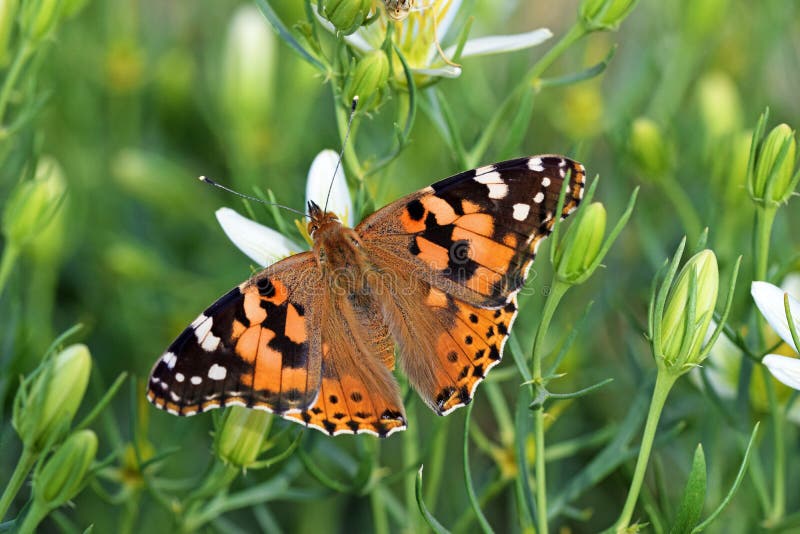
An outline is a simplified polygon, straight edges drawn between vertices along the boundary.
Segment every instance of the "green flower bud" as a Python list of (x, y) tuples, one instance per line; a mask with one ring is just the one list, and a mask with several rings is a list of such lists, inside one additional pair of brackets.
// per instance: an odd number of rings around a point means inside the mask
[(61, 17), (63, 6), (62, 0), (29, 0), (23, 3), (23, 8), (20, 19), (20, 25), (23, 32), (28, 38), (33, 46), (37, 46), (39, 42), (48, 37), (55, 27)]
[(381, 91), (388, 83), (390, 68), (389, 60), (384, 52), (379, 49), (366, 55), (360, 59), (347, 82), (345, 91), (346, 99), (346, 104), (350, 104), (355, 96), (359, 97), (358, 109), (363, 110), (372, 108), (380, 100), (371, 98)]
[(230, 464), (239, 468), (246, 469), (254, 464), (263, 447), (273, 415), (263, 411), (253, 410), (238, 406), (234, 406), (227, 410), (224, 420), (216, 437), (215, 444), (216, 453), (226, 464)]
[(780, 124), (771, 131), (757, 150), (754, 171), (749, 178), (749, 190), (751, 195), (756, 201), (772, 203), (778, 203), (786, 201), (792, 195), (796, 182), (795, 176), (796, 156), (796, 142), (793, 130), (787, 124)]
[(629, 149), (635, 165), (645, 178), (657, 179), (670, 169), (671, 163), (671, 152), (660, 128), (656, 122), (648, 118), (640, 117), (633, 122), (631, 130)]
[(13, 424), (25, 446), (34, 451), (41, 451), (47, 443), (57, 439), (59, 435), (67, 430), (79, 407), (86, 389), (91, 369), (91, 358), (88, 348), (82, 344), (75, 344), (68, 347), (54, 357), (46, 361), (18, 391), (14, 405)]
[(10, 38), (15, 22), (19, 4), (19, 0), (0, 0), (0, 66), (5, 66), (8, 62), (10, 58), (9, 49), (9, 44)]
[(703, 76), (698, 83), (697, 96), (699, 111), (709, 138), (714, 143), (722, 138), (739, 130), (742, 122), (742, 109), (740, 97), (736, 87), (730, 76), (723, 72), (713, 72)]
[(323, 6), (323, 14), (342, 34), (349, 35), (355, 32), (364, 22), (369, 15), (373, 4), (373, 0), (326, 0)]
[(229, 27), (224, 55), (223, 73), (221, 90), (223, 109), (236, 123), (255, 124), (263, 125), (269, 112), (273, 98), (273, 86), (276, 51), (275, 35), (270, 29), (266, 20), (254, 6), (245, 5), (236, 10)]
[(16, 247), (23, 247), (33, 238), (37, 236), (46, 225), (50, 223), (59, 207), (65, 193), (65, 182), (63, 174), (55, 160), (44, 158), (39, 162), (35, 179), (21, 182), (13, 189), (3, 214), (2, 227), (3, 232), (9, 244)]
[(580, 17), (588, 29), (592, 31), (599, 30), (615, 30), (619, 25), (629, 14), (639, 1), (637, 0), (583, 0), (579, 8), (579, 13)]
[[(667, 297), (665, 310), (659, 325), (654, 326), (660, 329), (660, 346), (656, 348), (657, 354), (663, 361), (667, 368), (682, 374), (701, 362), (700, 352), (715, 309), (719, 283), (719, 275), (716, 257), (711, 250), (705, 249), (689, 259), (679, 274)], [(694, 295), (690, 295), (692, 272), (696, 278), (694, 286)], [(693, 303), (693, 309), (688, 308)]]
[(595, 263), (603, 243), (606, 226), (606, 211), (602, 203), (593, 203), (583, 208), (583, 215), (569, 228), (555, 253), (555, 268), (557, 277), (562, 281), (571, 284), (578, 283), (587, 277), (596, 267)]
[(95, 433), (90, 430), (82, 430), (71, 434), (52, 456), (47, 461), (42, 469), (33, 476), (33, 497), (36, 504), (50, 510), (54, 509), (64, 504), (77, 495), (83, 485), (85, 477), (96, 455), (98, 443)]

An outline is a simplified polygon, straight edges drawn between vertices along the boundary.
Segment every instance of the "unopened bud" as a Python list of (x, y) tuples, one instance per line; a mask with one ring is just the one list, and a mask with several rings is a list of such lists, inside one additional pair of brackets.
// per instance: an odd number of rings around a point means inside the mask
[(244, 469), (253, 465), (261, 451), (265, 441), (267, 432), (271, 422), (272, 414), (263, 411), (253, 410), (237, 406), (229, 408), (216, 438), (215, 445), (216, 453), (223, 462)]
[(373, 0), (327, 0), (323, 6), (323, 14), (342, 34), (347, 35), (354, 33), (364, 22), (369, 15), (373, 5)]

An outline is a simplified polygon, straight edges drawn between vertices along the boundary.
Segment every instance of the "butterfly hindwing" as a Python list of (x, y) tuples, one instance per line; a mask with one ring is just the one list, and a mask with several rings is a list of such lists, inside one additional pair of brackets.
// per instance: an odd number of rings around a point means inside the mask
[(321, 383), (321, 341), (313, 333), (318, 327), (318, 307), (314, 305), (315, 287), (319, 287), (319, 275), (312, 253), (303, 253), (274, 264), (220, 298), (183, 331), (156, 363), (151, 373), (147, 397), (158, 407), (179, 415), (190, 415), (222, 406), (239, 405), (263, 409), (280, 414), (300, 411), (314, 402)]

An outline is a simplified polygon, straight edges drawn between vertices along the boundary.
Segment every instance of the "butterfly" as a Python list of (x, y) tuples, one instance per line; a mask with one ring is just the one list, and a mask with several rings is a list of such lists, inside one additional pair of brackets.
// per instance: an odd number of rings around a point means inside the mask
[(396, 360), (413, 388), (436, 414), (446, 415), (471, 401), (477, 386), (500, 360), (517, 312), (516, 295), (523, 286), (540, 243), (552, 230), (562, 185), (568, 179), (561, 219), (576, 209), (584, 192), (585, 174), (583, 165), (559, 155), (544, 155), (511, 160), (463, 172), (404, 197), (371, 214), (353, 229), (344, 226), (333, 212), (326, 212), (312, 201), (308, 205), (308, 233), (313, 239), (313, 248), (272, 264), (218, 299), (200, 315), (175, 340), (153, 366), (146, 396), (155, 406), (177, 415), (188, 416), (233, 404), (272, 412), (286, 419), (332, 435), (368, 433), (383, 437), (406, 428), (407, 423), (399, 388), (393, 374)]

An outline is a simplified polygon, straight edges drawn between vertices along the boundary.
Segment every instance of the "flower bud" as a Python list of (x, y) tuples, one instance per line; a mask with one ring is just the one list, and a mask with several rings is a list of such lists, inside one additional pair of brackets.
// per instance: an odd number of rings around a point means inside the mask
[(229, 26), (224, 56), (222, 84), (222, 99), (225, 112), (246, 122), (262, 121), (269, 111), (273, 96), (274, 67), (276, 54), (275, 37), (264, 18), (254, 6), (244, 5), (236, 10)]
[(37, 236), (46, 225), (50, 223), (64, 196), (66, 187), (63, 174), (57, 163), (51, 159), (43, 158), (39, 163), (35, 178), (21, 182), (12, 191), (3, 214), (2, 229), (7, 241), (17, 247), (21, 247), (27, 244), (29, 240)]
[(786, 201), (791, 195), (796, 184), (795, 176), (796, 156), (796, 143), (794, 132), (787, 124), (780, 124), (771, 131), (756, 152), (756, 159), (752, 174), (749, 178), (749, 189), (752, 196), (756, 201), (771, 203), (778, 203)]
[(20, 24), (22, 31), (28, 38), (33, 46), (37, 46), (40, 41), (48, 37), (57, 24), (62, 14), (63, 4), (62, 0), (29, 0), (23, 3), (23, 9), (20, 19)]
[(95, 433), (90, 430), (81, 430), (70, 435), (66, 440), (35, 475), (33, 479), (33, 498), (37, 505), (50, 509), (59, 507), (77, 495), (83, 485), (85, 477), (96, 455), (98, 443)]
[(54, 357), (46, 361), (36, 372), (29, 387), (25, 383), (18, 392), (14, 407), (13, 424), (25, 446), (35, 451), (41, 451), (49, 441), (55, 439), (68, 428), (80, 405), (86, 389), (91, 369), (91, 358), (88, 348), (82, 344), (76, 344), (68, 347)]
[[(719, 275), (716, 257), (711, 250), (705, 249), (688, 260), (679, 274), (667, 297), (666, 306), (660, 324), (655, 327), (660, 329), (660, 347), (656, 347), (658, 354), (669, 369), (682, 373), (700, 363), (699, 355), (715, 309), (719, 282)], [(691, 287), (691, 275), (695, 276), (694, 288)], [(686, 324), (690, 319), (694, 319), (691, 324)], [(695, 309), (689, 308), (691, 303)], [(693, 288), (694, 294), (689, 293)]]
[(728, 74), (719, 71), (704, 75), (699, 81), (697, 91), (697, 101), (701, 117), (710, 141), (715, 142), (740, 129), (742, 120), (742, 109), (740, 97), (734, 82)]
[(239, 468), (246, 469), (254, 464), (263, 447), (273, 415), (263, 411), (253, 410), (237, 406), (229, 408), (216, 438), (215, 445), (216, 453), (226, 464), (230, 464)]
[(613, 30), (618, 28), (619, 24), (625, 19), (638, 2), (638, 0), (583, 0), (579, 8), (579, 13), (580, 17), (588, 29), (593, 31), (598, 30)]
[(635, 120), (632, 125), (630, 139), (630, 153), (638, 169), (646, 178), (657, 179), (670, 169), (671, 161), (671, 154), (666, 141), (660, 128), (656, 122), (643, 116)]
[(0, 66), (5, 66), (8, 62), (10, 58), (9, 49), (10, 38), (13, 30), (19, 5), (19, 0), (0, 0)]
[(596, 266), (595, 263), (603, 243), (606, 225), (606, 211), (602, 203), (593, 203), (583, 208), (584, 213), (568, 230), (556, 251), (554, 264), (557, 276), (561, 281), (572, 284), (578, 283), (592, 272)]
[(353, 33), (362, 25), (372, 9), (373, 0), (326, 0), (323, 6), (323, 14), (342, 34), (349, 35)]
[(355, 96), (359, 96), (359, 110), (365, 110), (371, 108), (376, 103), (372, 97), (386, 86), (388, 82), (390, 68), (389, 61), (385, 53), (379, 49), (369, 53), (359, 60), (348, 81), (345, 91), (346, 99), (345, 103), (349, 106)]

